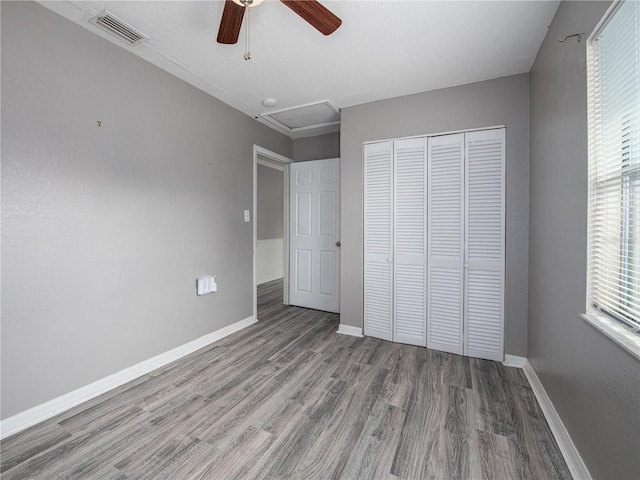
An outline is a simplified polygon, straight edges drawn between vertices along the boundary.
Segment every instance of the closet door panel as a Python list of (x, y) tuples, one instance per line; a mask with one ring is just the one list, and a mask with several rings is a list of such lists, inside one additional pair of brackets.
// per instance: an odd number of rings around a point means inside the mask
[(394, 144), (394, 253), (393, 257), (394, 273), (394, 341), (413, 345), (426, 346), (426, 268), (426, 196), (425, 187), (426, 153), (426, 138), (396, 140)]
[(503, 361), (502, 332), (502, 275), (498, 272), (474, 269), (469, 269), (466, 282), (466, 299), (467, 303), (466, 310), (467, 321), (465, 355), (473, 357), (499, 361)]
[(505, 160), (504, 129), (482, 131), (466, 133), (466, 150), (467, 164), (466, 187), (467, 191), (466, 204), (467, 245), (464, 263), (468, 266), (465, 282), (465, 322), (466, 328), (465, 355), (499, 361), (503, 361), (503, 326), (504, 322), (503, 305), (504, 277), (504, 214)]
[(393, 337), (393, 310), (393, 274), (392, 269), (393, 241), (392, 237), (393, 219), (393, 141), (364, 145), (364, 310), (364, 331), (365, 335), (391, 341)]
[(427, 347), (458, 354), (463, 354), (463, 292), (464, 280), (463, 263), (464, 239), (464, 133), (428, 138), (428, 163), (427, 186), (428, 198), (427, 263), (428, 267), (427, 290)]
[(463, 281), (461, 269), (448, 266), (440, 267), (436, 265), (430, 264), (429, 269), (428, 335), (428, 347), (434, 349), (453, 353), (462, 354), (463, 348), (463, 332), (461, 327), (462, 309), (461, 292), (463, 288)]

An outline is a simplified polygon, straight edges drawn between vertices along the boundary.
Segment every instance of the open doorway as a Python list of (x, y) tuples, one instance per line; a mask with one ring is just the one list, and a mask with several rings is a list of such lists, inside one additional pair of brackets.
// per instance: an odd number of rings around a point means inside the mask
[(282, 278), (284, 273), (284, 169), (282, 165), (275, 162), (267, 161), (258, 155), (257, 174), (257, 208), (255, 217), (257, 230), (256, 243), (256, 284), (259, 285), (274, 280)]
[(254, 146), (253, 171), (254, 186), (253, 203), (254, 220), (253, 225), (254, 255), (253, 261), (254, 269), (254, 315), (257, 319), (257, 288), (259, 284), (263, 284), (282, 278), (283, 292), (283, 303), (288, 304), (289, 245), (289, 165), (292, 160), (256, 145)]

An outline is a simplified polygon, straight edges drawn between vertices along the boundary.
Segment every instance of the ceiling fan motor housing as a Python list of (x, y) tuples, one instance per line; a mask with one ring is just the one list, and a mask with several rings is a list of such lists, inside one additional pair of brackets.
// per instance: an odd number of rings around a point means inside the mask
[[(341, 25), (342, 21), (334, 14), (316, 0), (281, 0), (285, 5), (324, 35), (328, 35), (332, 33)], [(237, 43), (246, 7), (255, 7), (264, 0), (226, 0), (218, 33), (217, 42), (224, 44), (233, 44)]]

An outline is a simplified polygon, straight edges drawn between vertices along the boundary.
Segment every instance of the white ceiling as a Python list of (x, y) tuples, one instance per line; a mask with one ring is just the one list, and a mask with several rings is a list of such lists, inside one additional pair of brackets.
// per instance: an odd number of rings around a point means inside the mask
[[(320, 2), (343, 20), (342, 26), (332, 35), (325, 37), (277, 0), (268, 0), (251, 9), (251, 61), (243, 60), (245, 19), (238, 45), (221, 45), (215, 41), (224, 5), (223, 1), (73, 1), (39, 2), (44, 6), (179, 77), (250, 116), (257, 117), (268, 112), (327, 100), (339, 108), (399, 96), (527, 72), (530, 67), (560, 1), (399, 1), (324, 1)], [(105, 8), (151, 38), (136, 47), (130, 47), (90, 23), (89, 19)], [(292, 138), (326, 133), (332, 128), (289, 134)], [(276, 108), (263, 108), (261, 101), (269, 96), (279, 101)]]

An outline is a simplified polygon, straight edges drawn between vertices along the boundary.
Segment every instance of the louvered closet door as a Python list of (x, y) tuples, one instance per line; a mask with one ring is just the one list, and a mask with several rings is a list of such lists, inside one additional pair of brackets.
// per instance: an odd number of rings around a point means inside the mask
[(425, 181), (426, 159), (426, 138), (397, 140), (394, 143), (394, 253), (393, 257), (394, 277), (394, 341), (426, 347), (426, 260), (426, 194)]
[(464, 133), (430, 138), (428, 142), (428, 226), (427, 231), (428, 273), (427, 296), (428, 301), (427, 322), (427, 347), (434, 349), (459, 354), (463, 354), (463, 298), (464, 276), (463, 267), (464, 229)]
[(364, 145), (364, 309), (364, 334), (386, 340), (393, 340), (392, 319), (393, 280), (392, 269), (393, 246), (392, 241), (393, 215), (393, 155), (392, 151), (393, 141)]
[(503, 340), (504, 240), (505, 145), (504, 129), (482, 131), (466, 133), (467, 183), (466, 210), (467, 242), (465, 261), (466, 269), (465, 294), (465, 355), (475, 357), (499, 361), (503, 361)]

